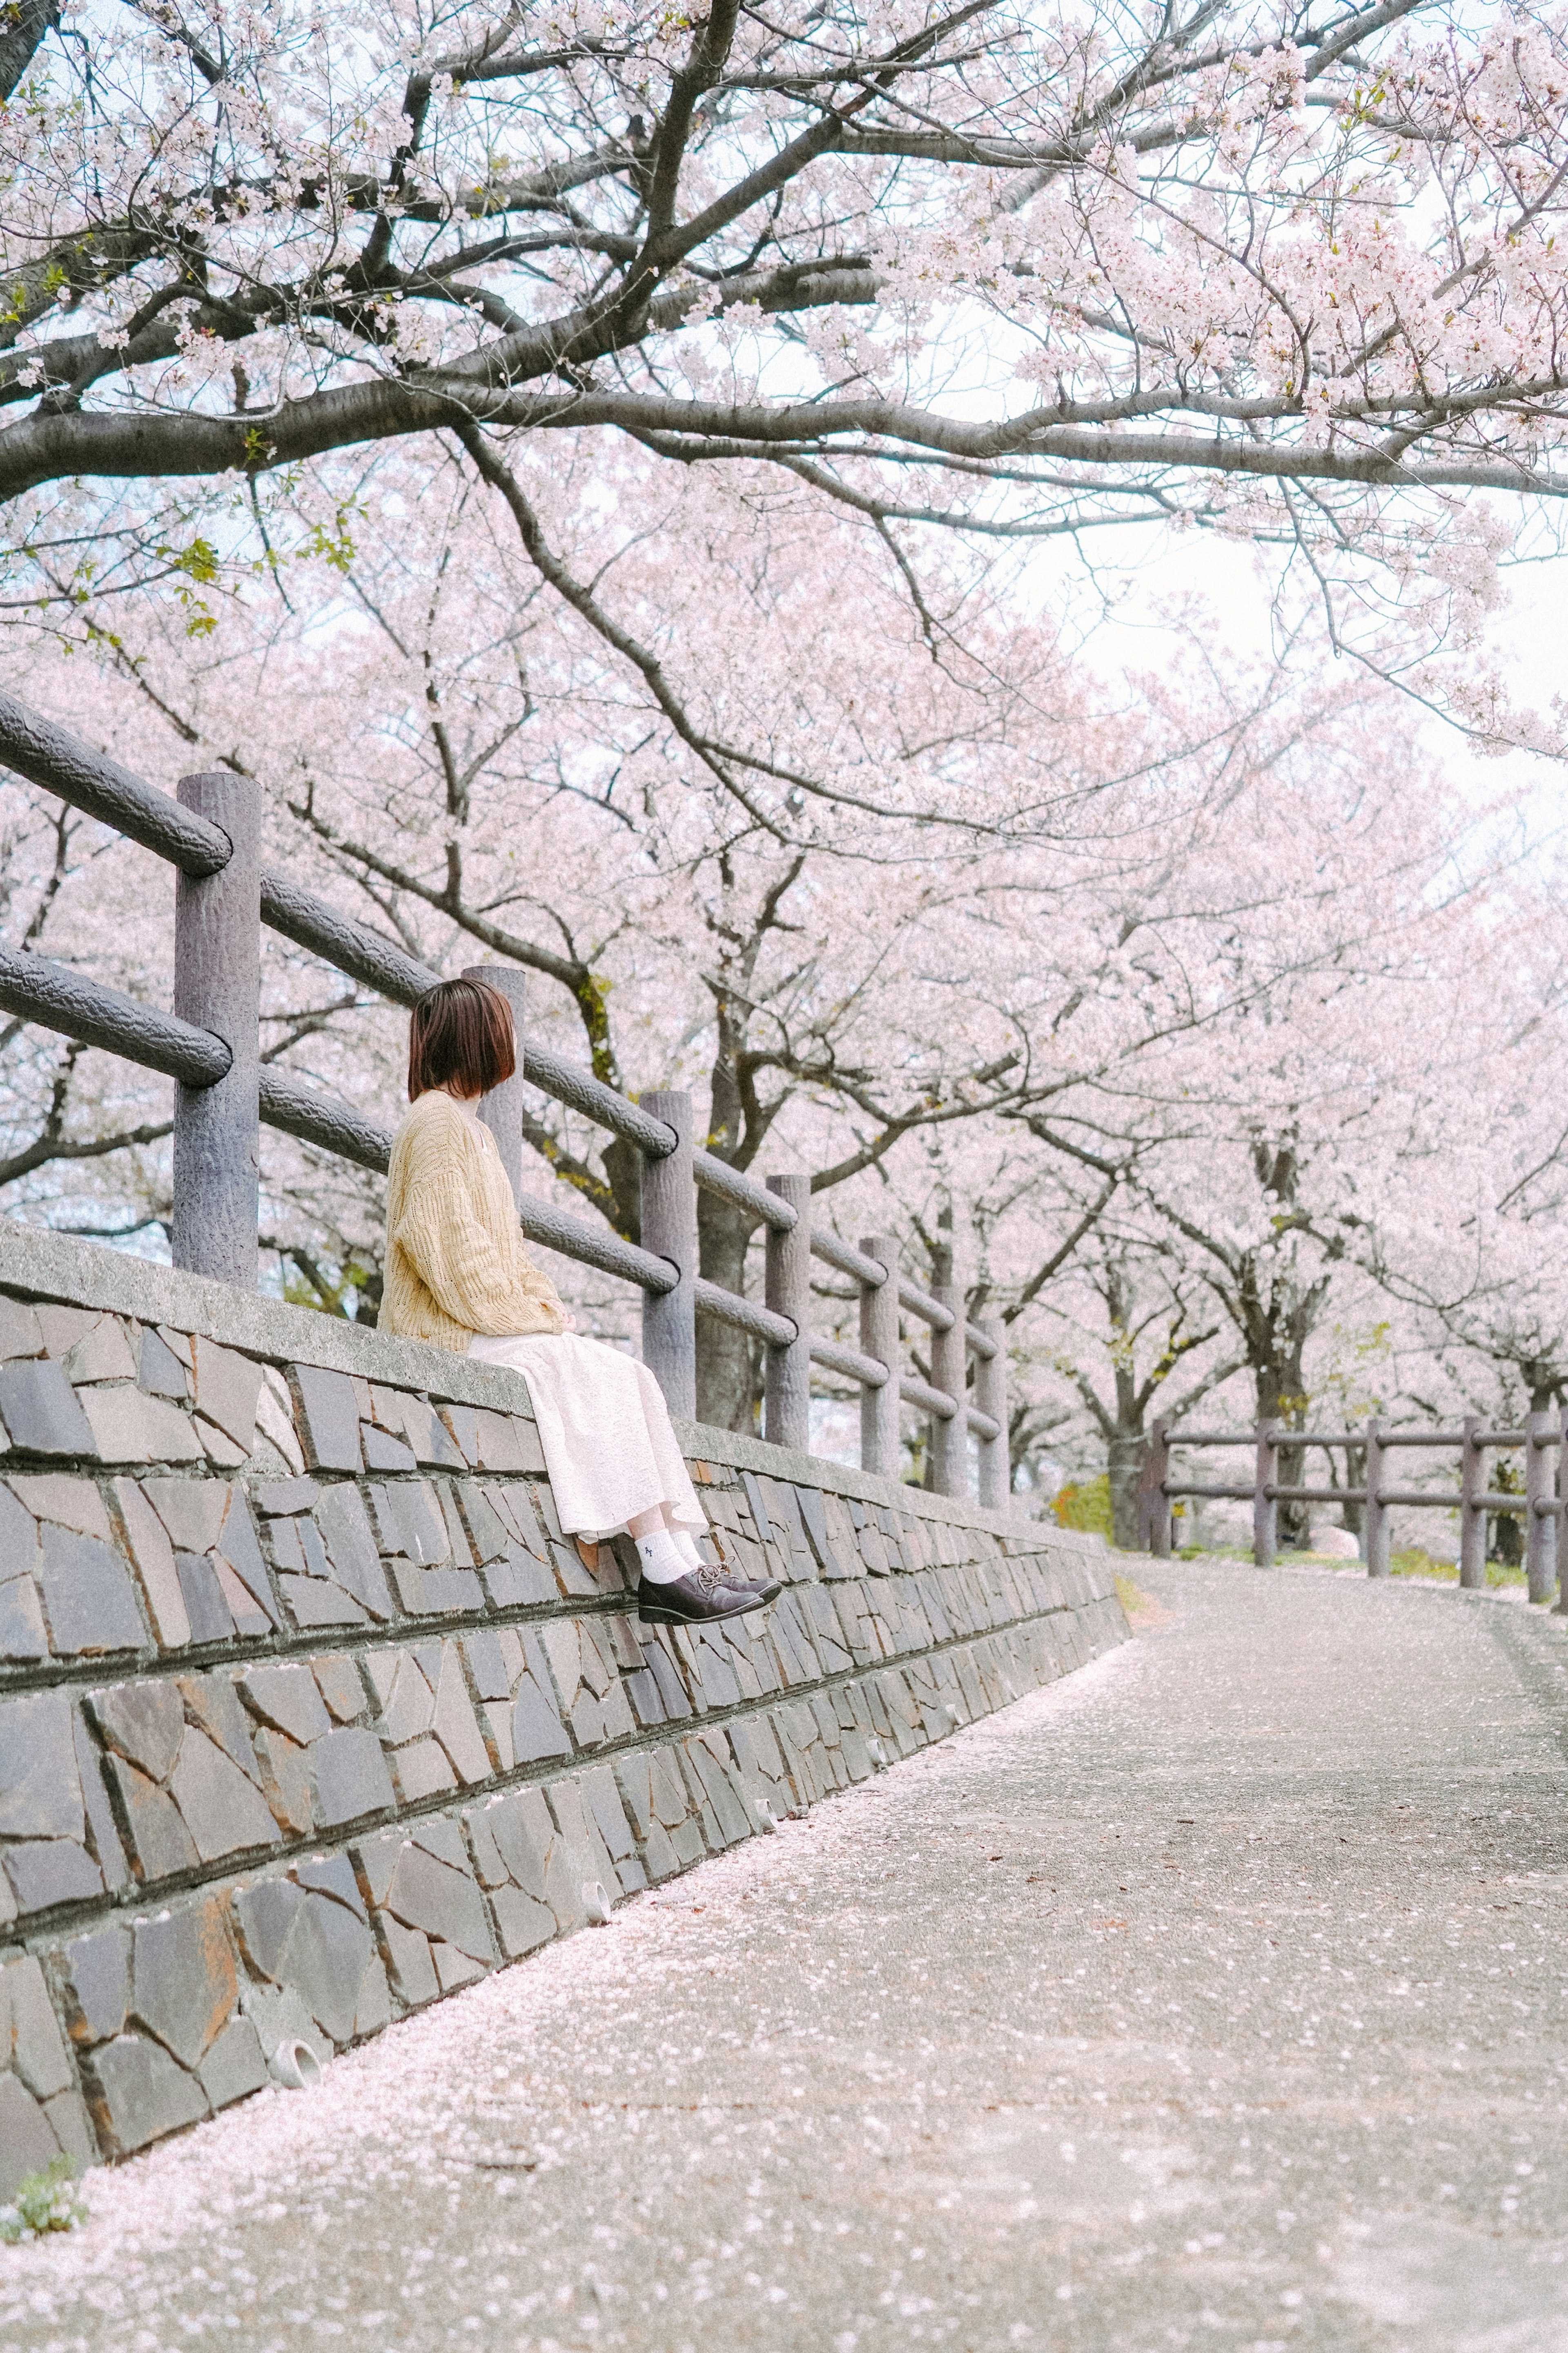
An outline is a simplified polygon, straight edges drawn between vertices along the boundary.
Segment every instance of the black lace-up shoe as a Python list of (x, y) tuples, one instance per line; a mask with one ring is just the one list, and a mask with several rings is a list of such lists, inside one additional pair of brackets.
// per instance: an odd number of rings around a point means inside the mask
[(720, 1571), (704, 1564), (673, 1580), (656, 1583), (639, 1577), (637, 1594), (639, 1619), (644, 1622), (686, 1624), (708, 1623), (747, 1613), (765, 1605), (769, 1596), (760, 1589), (738, 1588), (725, 1582)]

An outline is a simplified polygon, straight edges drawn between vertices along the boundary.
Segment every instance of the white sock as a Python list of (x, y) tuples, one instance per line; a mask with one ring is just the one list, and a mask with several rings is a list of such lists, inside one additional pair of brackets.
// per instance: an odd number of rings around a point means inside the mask
[(671, 1582), (689, 1573), (691, 1565), (685, 1559), (669, 1532), (662, 1528), (635, 1540), (643, 1577), (654, 1584)]
[(671, 1531), (671, 1540), (689, 1571), (701, 1566), (701, 1557), (695, 1539), (691, 1533), (685, 1528), (678, 1527)]

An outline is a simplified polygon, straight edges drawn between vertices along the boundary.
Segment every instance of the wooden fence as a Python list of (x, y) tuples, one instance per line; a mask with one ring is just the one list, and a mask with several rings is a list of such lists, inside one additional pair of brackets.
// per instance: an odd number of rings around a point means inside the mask
[[(1459, 1585), (1473, 1589), (1485, 1584), (1488, 1515), (1505, 1514), (1523, 1518), (1529, 1599), (1550, 1603), (1557, 1590), (1557, 1528), (1568, 1504), (1568, 1414), (1531, 1412), (1523, 1428), (1495, 1429), (1470, 1416), (1458, 1428), (1394, 1428), (1373, 1418), (1359, 1431), (1310, 1431), (1268, 1420), (1245, 1432), (1177, 1431), (1156, 1420), (1150, 1434), (1138, 1495), (1139, 1543), (1160, 1557), (1169, 1556), (1173, 1543), (1172, 1504), (1184, 1498), (1251, 1502), (1254, 1558), (1259, 1567), (1274, 1566), (1278, 1548), (1278, 1506), (1285, 1502), (1359, 1506), (1363, 1514), (1363, 1550), (1369, 1577), (1390, 1574), (1390, 1513), (1396, 1508), (1458, 1510), (1460, 1525)], [(1248, 1483), (1228, 1483), (1173, 1477), (1172, 1455), (1178, 1449), (1239, 1448), (1251, 1450), (1254, 1472)], [(1458, 1485), (1446, 1490), (1392, 1484), (1387, 1457), (1402, 1450), (1458, 1451)], [(1344, 1484), (1281, 1483), (1279, 1474), (1282, 1450), (1345, 1451), (1347, 1476)], [(1510, 1493), (1488, 1487), (1487, 1457), (1493, 1452), (1523, 1452), (1524, 1491)], [(1352, 1458), (1365, 1459), (1359, 1484), (1351, 1482)]]
[[(875, 1234), (855, 1248), (809, 1221), (810, 1176), (784, 1172), (761, 1185), (695, 1142), (689, 1093), (660, 1091), (635, 1103), (525, 1036), (523, 973), (511, 966), (469, 967), (510, 999), (519, 1039), (519, 1077), (483, 1100), (480, 1113), (497, 1138), (527, 1240), (641, 1288), (643, 1355), (674, 1414), (694, 1416), (699, 1319), (714, 1318), (742, 1329), (765, 1345), (765, 1437), (773, 1443), (808, 1452), (810, 1375), (814, 1363), (859, 1388), (862, 1468), (895, 1479), (900, 1465), (900, 1403), (928, 1417), (935, 1491), (967, 1494), (970, 1431), (978, 1437), (979, 1502), (1003, 1510), (1011, 1492), (1003, 1326), (967, 1320), (963, 1290), (951, 1282), (927, 1293), (900, 1274), (896, 1239)], [(182, 778), (176, 801), (13, 698), (0, 693), (0, 764), (159, 855), (176, 869), (174, 1012), (163, 1013), (56, 961), (0, 947), (0, 1005), (14, 1015), (174, 1078), (173, 1249), (175, 1265), (252, 1290), (257, 1284), (259, 1124), (376, 1171), (386, 1170), (393, 1136), (342, 1102), (259, 1060), (260, 928), (266, 926), (391, 1000), (410, 1006), (440, 977), (385, 936), (346, 918), (261, 862), (259, 788), (227, 771)], [(527, 1081), (639, 1152), (641, 1245), (525, 1196), (521, 1189), (521, 1084)], [(766, 1229), (765, 1305), (703, 1280), (698, 1271), (696, 1190), (701, 1187), (741, 1207)], [(859, 1350), (810, 1335), (812, 1259), (850, 1276), (859, 1290)], [(900, 1373), (900, 1310), (930, 1328), (931, 1383)]]

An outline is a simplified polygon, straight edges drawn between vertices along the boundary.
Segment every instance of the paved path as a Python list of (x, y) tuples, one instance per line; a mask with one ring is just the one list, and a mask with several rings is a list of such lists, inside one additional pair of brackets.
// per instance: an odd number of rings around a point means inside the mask
[(92, 2184), (93, 2221), (69, 2240), (0, 2256), (0, 2343), (11, 2348), (632, 2348), (638, 2353), (893, 2353), (913, 2346), (1149, 2353), (1188, 2345), (1262, 2353), (1568, 2353), (1567, 1633), (1501, 1603), (1300, 1573), (1172, 1563), (1137, 1571), (1169, 1615), (1119, 1654), (741, 1853), (724, 1858), (339, 2063), (313, 2094), (271, 2094)]

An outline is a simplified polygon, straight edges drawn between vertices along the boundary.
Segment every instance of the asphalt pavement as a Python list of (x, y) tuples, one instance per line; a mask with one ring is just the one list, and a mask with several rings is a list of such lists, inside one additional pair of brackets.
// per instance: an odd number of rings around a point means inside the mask
[(0, 2252), (0, 2344), (6, 2348), (300, 2353), (324, 2345), (417, 2353), (449, 2348), (891, 2353), (911, 2347), (1149, 2353), (1189, 2346), (1245, 2353), (1568, 2353), (1568, 1632), (1563, 1620), (1478, 1595), (1230, 1564), (1128, 1564), (1156, 1606), (1124, 1650), (742, 1851), (717, 1860), (338, 2061), (311, 2093), (270, 2092), (88, 2184), (91, 2220), (58, 2241)]

